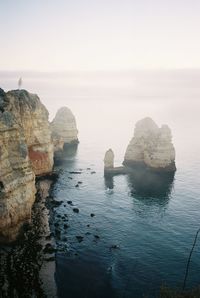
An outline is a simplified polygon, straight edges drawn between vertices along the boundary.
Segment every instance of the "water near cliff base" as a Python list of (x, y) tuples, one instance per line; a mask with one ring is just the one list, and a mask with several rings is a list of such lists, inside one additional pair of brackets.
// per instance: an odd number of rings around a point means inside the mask
[[(50, 111), (51, 119), (59, 106), (67, 105), (76, 116), (80, 143), (78, 148), (67, 148), (63, 161), (55, 166), (60, 174), (52, 194), (55, 200), (63, 202), (51, 212), (50, 225), (57, 244), (55, 278), (59, 297), (85, 297), (89, 298), (104, 297), (156, 297), (161, 285), (166, 284), (172, 287), (182, 287), (187, 261), (196, 231), (199, 227), (200, 193), (200, 161), (199, 157), (200, 147), (199, 136), (200, 86), (200, 77), (197, 73), (153, 75), (148, 74), (143, 77), (127, 74), (122, 77), (117, 76), (103, 80), (98, 78), (83, 80), (79, 77), (73, 78), (28, 78), (24, 88), (37, 93)], [(137, 173), (131, 176), (117, 176), (113, 178), (103, 179), (103, 159), (105, 151), (110, 147), (115, 151), (115, 165), (121, 165), (126, 147), (133, 134), (134, 126), (137, 120), (149, 115), (160, 125), (166, 123), (171, 127), (176, 153), (177, 170), (174, 177)], [(187, 283), (188, 288), (198, 285), (200, 281), (200, 239), (198, 239), (190, 265)], [(13, 80), (7, 80), (3, 88), (12, 88)]]

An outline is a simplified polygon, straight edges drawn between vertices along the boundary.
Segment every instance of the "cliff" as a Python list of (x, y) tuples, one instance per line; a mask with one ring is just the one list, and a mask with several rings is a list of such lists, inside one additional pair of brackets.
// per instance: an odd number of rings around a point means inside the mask
[(127, 148), (123, 164), (126, 166), (134, 167), (139, 165), (149, 168), (156, 171), (165, 171), (170, 172), (176, 170), (175, 161), (175, 150), (172, 141), (171, 130), (167, 125), (163, 125), (159, 128), (155, 122), (150, 118), (144, 118), (136, 123), (134, 135)]
[(66, 107), (62, 107), (57, 111), (56, 115), (51, 124), (52, 137), (54, 146), (54, 150), (55, 152), (63, 149), (64, 145), (67, 144), (76, 144), (79, 142), (78, 139), (78, 132), (76, 124), (76, 121), (74, 116), (70, 109)]
[(39, 175), (47, 173), (51, 171), (53, 166), (53, 149), (48, 119), (48, 112), (44, 105), (41, 102), (38, 96), (34, 94), (31, 94), (25, 90), (17, 90), (13, 91), (9, 91), (6, 96), (8, 103), (6, 107), (6, 112), (11, 113), (15, 120), (18, 124), (23, 133), (28, 147), (29, 155), (35, 175)]
[(46, 109), (41, 103), (37, 95), (31, 94), (24, 90), (20, 90), (10, 91), (6, 93), (0, 88), (0, 241), (11, 241), (16, 238), (23, 223), (30, 219), (31, 215), (31, 209), (35, 199), (35, 175), (39, 175), (47, 173), (51, 171), (53, 166), (53, 149), (48, 120), (48, 113)]

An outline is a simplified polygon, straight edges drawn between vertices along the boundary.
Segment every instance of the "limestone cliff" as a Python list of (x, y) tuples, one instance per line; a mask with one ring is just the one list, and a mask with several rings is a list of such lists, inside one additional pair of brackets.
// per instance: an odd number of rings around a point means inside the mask
[(38, 96), (34, 94), (31, 94), (25, 90), (17, 90), (13, 91), (9, 91), (6, 95), (8, 103), (9, 103), (6, 108), (7, 112), (12, 114), (18, 124), (20, 128), (24, 133), (25, 138), (29, 153), (29, 157), (31, 161), (33, 169), (36, 175), (47, 173), (51, 171), (53, 166), (53, 148), (51, 139), (51, 135), (49, 127), (48, 116), (48, 112), (44, 105), (41, 102)]
[(78, 142), (78, 132), (75, 118), (70, 109), (66, 107), (62, 107), (57, 111), (56, 115), (51, 124), (52, 137), (54, 146), (54, 151), (57, 151), (62, 150), (65, 144), (77, 144)]
[(24, 90), (10, 91), (6, 93), (0, 88), (0, 241), (11, 241), (15, 239), (18, 233), (20, 228), (24, 222), (30, 219), (32, 206), (35, 199), (35, 175), (43, 174), (51, 171), (53, 164), (53, 146), (52, 146), (48, 120), (48, 113), (46, 109), (41, 103), (37, 95), (31, 94)]
[(129, 166), (133, 166), (142, 165), (157, 171), (175, 171), (175, 151), (174, 147), (172, 143), (172, 138), (170, 128), (166, 125), (162, 125), (160, 129), (155, 122), (150, 118), (144, 118), (136, 123), (134, 132), (134, 136), (130, 142), (127, 148), (125, 155), (124, 161), (124, 165)]

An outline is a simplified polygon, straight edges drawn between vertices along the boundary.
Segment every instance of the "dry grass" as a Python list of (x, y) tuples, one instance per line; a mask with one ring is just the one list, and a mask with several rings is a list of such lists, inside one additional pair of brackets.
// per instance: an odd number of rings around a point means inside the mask
[(196, 288), (191, 290), (187, 290), (183, 291), (172, 289), (168, 287), (164, 286), (162, 286), (160, 292), (160, 298), (200, 298), (200, 286), (199, 286)]

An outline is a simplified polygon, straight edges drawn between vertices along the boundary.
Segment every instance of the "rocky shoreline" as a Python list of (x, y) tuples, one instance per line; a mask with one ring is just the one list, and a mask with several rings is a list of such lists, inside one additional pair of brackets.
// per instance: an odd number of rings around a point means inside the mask
[(31, 216), (31, 222), (27, 225), (24, 226), (23, 234), (11, 245), (1, 245), (0, 252), (0, 260), (1, 280), (0, 278), (1, 297), (32, 297), (33, 295), (37, 297), (57, 297), (54, 277), (55, 269), (55, 244), (50, 230), (49, 221), (49, 217), (50, 211), (47, 206), (46, 201), (53, 189), (57, 175), (47, 175), (47, 177), (43, 177), (37, 178), (36, 185), (37, 190), (36, 199), (33, 205)]

